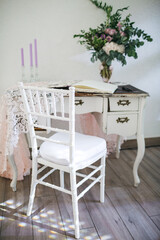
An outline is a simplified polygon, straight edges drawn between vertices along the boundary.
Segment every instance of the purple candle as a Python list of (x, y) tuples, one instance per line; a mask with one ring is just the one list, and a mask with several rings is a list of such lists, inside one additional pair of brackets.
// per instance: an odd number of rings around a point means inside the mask
[(35, 66), (38, 67), (38, 63), (37, 52), (37, 39), (34, 39), (34, 43), (35, 53)]
[(30, 44), (30, 66), (33, 67), (33, 61), (32, 48), (32, 44)]
[(24, 52), (22, 47), (21, 49), (21, 63), (24, 68)]

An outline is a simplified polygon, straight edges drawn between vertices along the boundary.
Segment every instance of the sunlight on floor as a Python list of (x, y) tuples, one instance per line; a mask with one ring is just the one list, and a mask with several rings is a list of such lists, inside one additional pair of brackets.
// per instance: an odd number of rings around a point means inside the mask
[[(74, 239), (74, 232), (75, 226), (74, 228), (73, 220), (69, 218), (65, 218), (62, 222), (60, 217), (56, 216), (56, 212), (52, 210), (49, 210), (45, 212), (45, 208), (41, 210), (41, 211), (30, 219), (22, 212), (20, 206), (25, 207), (19, 202), (15, 204), (14, 200), (10, 199), (2, 203), (0, 203), (0, 208), (4, 213), (5, 216), (0, 216), (0, 221), (6, 220), (9, 221), (16, 221), (17, 223), (17, 227), (23, 228), (28, 227), (35, 229), (36, 232), (45, 234), (48, 239), (56, 239), (60, 236), (58, 235), (64, 236), (64, 238), (64, 240), (67, 240)], [(112, 235), (104, 235), (99, 238), (99, 236), (97, 239), (97, 233), (93, 232), (89, 234), (87, 234), (88, 229), (86, 229), (82, 227), (81, 232), (81, 237), (85, 240), (107, 240), (112, 239)], [(85, 222), (80, 222), (80, 226), (85, 226)], [(70, 235), (69, 233), (73, 234), (73, 237), (67, 236), (67, 237), (64, 235)], [(49, 227), (54, 228), (53, 230), (49, 230), (48, 226)], [(31, 220), (32, 218), (32, 225), (30, 220)], [(16, 212), (16, 208), (18, 208), (17, 210)], [(42, 226), (43, 223), (43, 228)], [(46, 224), (46, 229), (45, 227)]]

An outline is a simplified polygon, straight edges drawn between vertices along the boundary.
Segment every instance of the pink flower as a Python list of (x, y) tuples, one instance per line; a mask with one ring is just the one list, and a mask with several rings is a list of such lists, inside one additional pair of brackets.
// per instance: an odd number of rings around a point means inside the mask
[(108, 42), (112, 42), (111, 41), (113, 38), (110, 36), (107, 36), (106, 38)]
[(120, 31), (120, 34), (122, 37), (126, 35), (123, 31)]
[(104, 30), (106, 34), (108, 34), (112, 36), (118, 32), (114, 29), (108, 28), (107, 28)]
[(109, 34), (110, 35), (112, 36), (118, 32), (114, 29), (110, 29)]
[(117, 25), (119, 29), (119, 31), (122, 27), (122, 26), (120, 22), (119, 21)]
[(109, 34), (109, 33), (111, 29), (109, 28), (107, 28), (103, 31), (107, 34)]

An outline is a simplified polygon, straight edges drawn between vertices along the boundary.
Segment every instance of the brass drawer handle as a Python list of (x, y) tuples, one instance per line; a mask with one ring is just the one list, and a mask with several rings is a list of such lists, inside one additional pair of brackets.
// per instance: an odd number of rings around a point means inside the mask
[(83, 105), (84, 102), (80, 99), (81, 100), (75, 100), (75, 105)]
[(124, 106), (127, 105), (128, 106), (131, 102), (128, 100), (120, 100), (117, 102), (118, 106), (120, 105)]
[(116, 119), (117, 123), (124, 123), (129, 121), (130, 119), (127, 117), (122, 118), (118, 117), (117, 121)]

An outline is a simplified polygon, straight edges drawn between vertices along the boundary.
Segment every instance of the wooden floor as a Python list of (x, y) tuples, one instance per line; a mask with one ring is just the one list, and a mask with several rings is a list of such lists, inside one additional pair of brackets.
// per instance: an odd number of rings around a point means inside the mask
[[(142, 181), (137, 189), (133, 187), (132, 167), (136, 154), (136, 150), (121, 150), (120, 159), (111, 158), (107, 159), (106, 174), (106, 187), (105, 204), (99, 203), (99, 186), (95, 185), (79, 202), (79, 206), (81, 229), (81, 239), (90, 240), (99, 239), (106, 240), (110, 239), (125, 240), (135, 239), (136, 240), (156, 240), (160, 239), (160, 147), (152, 147), (146, 149), (145, 155), (139, 169), (139, 174)], [(71, 197), (67, 195), (46, 187), (38, 185), (32, 217), (26, 217), (26, 212), (28, 201), (30, 176), (26, 176), (23, 181), (18, 182), (16, 193), (12, 192), (9, 179), (0, 178), (0, 239), (3, 240), (25, 240), (36, 239), (40, 240), (53, 239), (74, 239)], [(52, 182), (57, 182), (57, 175), (47, 178)]]

